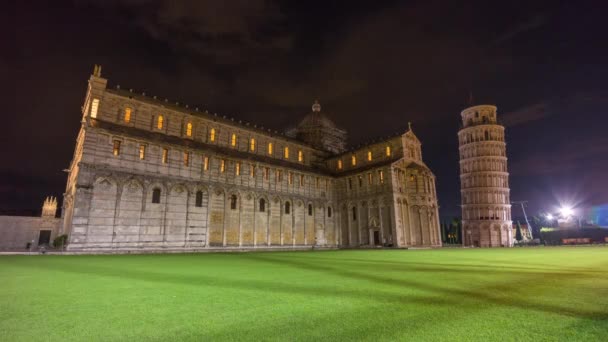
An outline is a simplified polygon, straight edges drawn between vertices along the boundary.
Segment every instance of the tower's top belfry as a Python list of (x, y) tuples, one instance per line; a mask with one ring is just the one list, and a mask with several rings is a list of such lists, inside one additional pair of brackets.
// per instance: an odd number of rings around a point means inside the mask
[(484, 124), (497, 124), (497, 107), (493, 105), (477, 105), (464, 109), (461, 113), (463, 127), (467, 127)]

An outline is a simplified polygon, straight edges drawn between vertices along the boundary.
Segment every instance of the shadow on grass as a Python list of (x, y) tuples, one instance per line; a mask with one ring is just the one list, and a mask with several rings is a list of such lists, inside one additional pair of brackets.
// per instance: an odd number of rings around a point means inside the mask
[[(265, 255), (256, 255), (252, 257), (258, 260), (278, 264), (334, 275), (338, 275), (348, 278), (398, 287), (405, 287), (434, 293), (438, 295), (449, 297), (458, 297), (457, 304), (462, 305), (464, 300), (480, 301), (492, 304), (521, 309), (530, 309), (545, 312), (597, 320), (608, 320), (608, 312), (585, 310), (558, 306), (523, 300), (517, 300), (489, 294), (493, 291), (500, 291), (515, 290), (517, 286), (524, 284), (528, 286), (534, 286), (535, 281), (546, 281), (549, 277), (554, 281), (566, 281), (580, 279), (582, 275), (577, 273), (560, 273), (544, 274), (518, 273), (522, 276), (512, 282), (506, 282), (470, 290), (442, 287), (426, 283), (422, 283), (411, 280), (399, 279), (378, 276), (370, 273), (363, 273), (344, 270), (340, 268), (301, 262)], [(445, 272), (445, 268), (425, 267), (424, 272)], [(490, 275), (492, 273), (484, 270), (477, 272)], [(424, 268), (417, 268), (418, 272)]]

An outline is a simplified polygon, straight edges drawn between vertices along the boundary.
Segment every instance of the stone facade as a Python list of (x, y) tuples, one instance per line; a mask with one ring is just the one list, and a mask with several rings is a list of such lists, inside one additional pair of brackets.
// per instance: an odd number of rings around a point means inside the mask
[(511, 247), (513, 243), (510, 196), (507, 167), (506, 147), (504, 129), (497, 121), (497, 107), (489, 105), (478, 105), (466, 109), (461, 112), (463, 127), (458, 134), (459, 139), (461, 191), (463, 234), (462, 240), (465, 246), (488, 247)]
[[(437, 205), (434, 176), (422, 161), (420, 143), (412, 131), (353, 151), (344, 152), (346, 132), (336, 128), (327, 117), (320, 121), (318, 136), (311, 133), (316, 119), (305, 118), (306, 127), (293, 137), (250, 124), (129, 91), (108, 88), (97, 67), (90, 79), (83, 109), (82, 125), (78, 136), (64, 196), (64, 232), (69, 234), (68, 250), (109, 250), (239, 248), (354, 247), (381, 244), (399, 247), (440, 245)], [(319, 116), (320, 106), (317, 102), (308, 116)]]

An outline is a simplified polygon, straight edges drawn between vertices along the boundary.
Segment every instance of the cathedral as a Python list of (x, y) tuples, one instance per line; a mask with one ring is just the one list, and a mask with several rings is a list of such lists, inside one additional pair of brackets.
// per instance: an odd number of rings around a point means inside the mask
[(69, 236), (68, 251), (193, 251), (209, 249), (261, 249), (354, 248), (379, 246), (400, 248), (441, 246), (434, 173), (423, 163), (421, 144), (410, 126), (406, 132), (356, 149), (347, 149), (347, 131), (338, 128), (315, 101), (310, 113), (302, 117), (296, 125), (280, 132), (130, 90), (107, 87), (107, 79), (101, 78), (101, 68), (97, 65), (89, 80), (82, 112), (81, 124), (69, 172), (63, 204), (63, 232)]

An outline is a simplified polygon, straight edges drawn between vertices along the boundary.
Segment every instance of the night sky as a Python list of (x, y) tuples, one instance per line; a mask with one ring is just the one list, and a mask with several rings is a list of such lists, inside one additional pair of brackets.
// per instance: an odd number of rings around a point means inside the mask
[[(436, 175), (441, 216), (459, 215), (458, 131), (461, 111), (467, 104), (471, 91), (475, 104), (497, 104), (499, 117), (506, 126), (512, 200), (528, 200), (531, 212), (551, 210), (562, 202), (583, 206), (608, 204), (608, 33), (605, 2), (519, 1), (318, 1), (264, 1), (260, 0), (212, 1), (81, 0), (72, 2), (53, 1), (43, 2), (17, 1), (15, 14), (0, 23), (8, 38), (0, 62), (4, 103), (2, 117), (2, 162), (0, 166), (0, 211), (18, 213), (39, 209), (46, 194), (61, 198), (75, 144), (87, 82), (95, 64), (101, 64), (110, 84), (207, 109), (211, 112), (281, 130), (308, 113), (313, 100), (319, 97), (324, 113), (349, 132), (350, 146), (406, 130), (408, 120), (423, 144), (423, 158)], [(521, 215), (516, 207), (512, 216)]]

